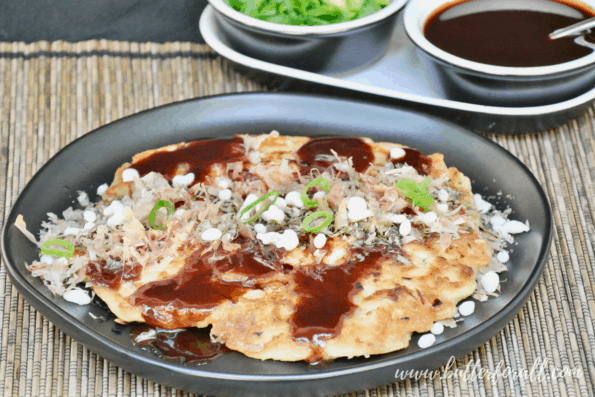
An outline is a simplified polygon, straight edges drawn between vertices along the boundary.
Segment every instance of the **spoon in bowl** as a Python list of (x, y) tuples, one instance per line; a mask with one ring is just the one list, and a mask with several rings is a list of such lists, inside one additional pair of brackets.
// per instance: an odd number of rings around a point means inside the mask
[(586, 35), (590, 34), (592, 40), (594, 35), (591, 33), (590, 29), (595, 27), (595, 16), (581, 21), (577, 23), (564, 28), (558, 29), (548, 35), (551, 40), (576, 35), (574, 36), (578, 36), (574, 41), (578, 44), (595, 50), (595, 41), (588, 41), (585, 37)]
[(590, 29), (595, 27), (595, 16), (581, 21), (567, 27), (556, 30), (549, 34), (549, 38), (553, 40), (556, 39), (573, 35), (582, 35), (589, 32), (589, 28)]

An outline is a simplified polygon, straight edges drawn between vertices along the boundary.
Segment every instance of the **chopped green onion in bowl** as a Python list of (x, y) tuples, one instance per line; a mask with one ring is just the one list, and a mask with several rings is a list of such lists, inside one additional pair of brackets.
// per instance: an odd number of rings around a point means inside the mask
[(264, 21), (287, 25), (304, 26), (318, 26), (350, 21), (361, 18), (378, 11), (389, 4), (389, 0), (334, 0), (330, 1), (324, 0), (223, 0), (230, 6), (237, 11), (247, 15)]

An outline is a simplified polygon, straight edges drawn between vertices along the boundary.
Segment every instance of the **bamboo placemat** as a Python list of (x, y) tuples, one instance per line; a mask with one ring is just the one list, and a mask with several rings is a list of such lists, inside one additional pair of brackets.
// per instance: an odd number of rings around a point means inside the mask
[[(535, 135), (511, 137), (492, 135), (488, 136), (515, 155), (531, 169), (547, 192), (554, 214), (554, 239), (545, 271), (530, 299), (513, 321), (495, 337), (475, 351), (461, 358), (448, 370), (443, 369), (433, 379), (406, 380), (365, 391), (353, 391), (358, 396), (595, 396), (595, 288), (595, 117), (591, 109), (581, 117), (554, 130)], [(46, 161), (72, 140), (104, 124), (146, 109), (180, 100), (214, 94), (260, 90), (264, 88), (243, 78), (231, 69), (230, 65), (204, 45), (186, 43), (148, 44), (100, 41), (75, 43), (0, 43), (0, 225), (28, 180)], [(190, 394), (153, 383), (118, 368), (64, 334), (28, 305), (12, 286), (3, 264), (0, 268), (0, 394), (10, 396), (186, 396)], [(523, 373), (533, 368), (549, 378), (529, 380)], [(469, 363), (477, 365), (468, 377), (453, 376), (458, 368), (462, 374)], [(566, 367), (574, 376), (557, 377)], [(489, 371), (494, 375), (488, 376), (480, 371)]]

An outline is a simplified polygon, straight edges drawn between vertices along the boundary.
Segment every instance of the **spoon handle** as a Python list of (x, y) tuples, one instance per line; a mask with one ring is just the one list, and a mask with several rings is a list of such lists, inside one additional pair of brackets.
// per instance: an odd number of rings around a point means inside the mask
[(548, 35), (551, 40), (556, 39), (572, 35), (581, 34), (585, 33), (588, 29), (595, 27), (595, 17), (583, 20), (577, 23), (564, 28), (558, 29)]

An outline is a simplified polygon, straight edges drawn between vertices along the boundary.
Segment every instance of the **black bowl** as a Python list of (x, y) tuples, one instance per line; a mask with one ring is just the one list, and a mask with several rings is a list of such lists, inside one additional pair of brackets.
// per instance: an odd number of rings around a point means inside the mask
[[(426, 22), (436, 10), (453, 2), (449, 0), (411, 0), (404, 11), (403, 16), (405, 30), (409, 37), (418, 48), (426, 63), (432, 66), (440, 77), (450, 98), (464, 102), (469, 102), (491, 106), (518, 107), (541, 106), (572, 99), (592, 89), (595, 84), (595, 51), (581, 58), (568, 62), (546, 66), (530, 67), (506, 67), (475, 62), (450, 54), (431, 43), (424, 35), (423, 30)], [(463, 4), (466, 13), (474, 13), (489, 10), (505, 10), (516, 9), (521, 6), (530, 10), (555, 13), (578, 12), (562, 1), (553, 1), (543, 2), (527, 0), (518, 0), (511, 2), (492, 0), (473, 0)], [(585, 7), (591, 9), (595, 8), (595, 0), (581, 0)], [(584, 42), (584, 45), (595, 50), (595, 44)]]
[(276, 64), (314, 72), (326, 71), (333, 73), (342, 73), (359, 68), (371, 63), (380, 57), (386, 48), (397, 21), (397, 14), (408, 0), (393, 0), (390, 4), (379, 11), (356, 20), (321, 26), (294, 26), (278, 24), (264, 21), (242, 14), (226, 4), (224, 0), (208, 0), (215, 10), (216, 20), (221, 32), (226, 36), (231, 48), (245, 55)]

